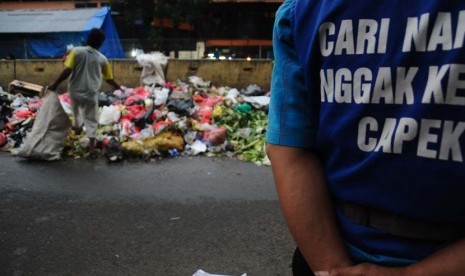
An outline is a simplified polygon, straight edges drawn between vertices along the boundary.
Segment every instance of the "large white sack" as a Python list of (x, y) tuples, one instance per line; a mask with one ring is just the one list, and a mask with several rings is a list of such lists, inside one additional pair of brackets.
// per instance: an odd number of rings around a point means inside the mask
[(139, 64), (143, 67), (140, 78), (142, 86), (148, 85), (149, 86), (153, 86), (158, 85), (163, 86), (165, 83), (165, 78), (164, 71), (168, 61), (168, 58), (161, 53), (153, 53), (149, 54), (139, 54), (136, 58)]
[(27, 158), (45, 160), (56, 160), (61, 159), (61, 154), (65, 145), (68, 132), (71, 126), (71, 123), (59, 100), (58, 95), (52, 91), (48, 91), (44, 97), (42, 105), (35, 120), (31, 131), (27, 136), (23, 145), (18, 154), (19, 156)]

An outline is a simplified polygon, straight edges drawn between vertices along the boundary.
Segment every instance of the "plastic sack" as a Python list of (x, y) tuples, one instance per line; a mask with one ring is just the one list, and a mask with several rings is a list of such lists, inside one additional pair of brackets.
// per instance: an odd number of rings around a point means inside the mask
[(121, 116), (121, 113), (117, 106), (112, 105), (110, 106), (103, 106), (101, 112), (100, 111), (99, 124), (102, 125), (108, 125), (113, 124), (118, 122)]
[(61, 159), (61, 154), (66, 142), (67, 134), (71, 127), (71, 123), (61, 104), (57, 94), (49, 91), (44, 97), (41, 109), (39, 111), (31, 131), (27, 136), (24, 144), (18, 153), (19, 156), (27, 158), (46, 160), (57, 160)]
[(153, 53), (151, 54), (141, 54), (137, 56), (137, 62), (143, 67), (140, 79), (141, 81), (141, 85), (164, 85), (165, 81), (164, 70), (167, 64), (168, 60), (166, 56), (161, 53)]

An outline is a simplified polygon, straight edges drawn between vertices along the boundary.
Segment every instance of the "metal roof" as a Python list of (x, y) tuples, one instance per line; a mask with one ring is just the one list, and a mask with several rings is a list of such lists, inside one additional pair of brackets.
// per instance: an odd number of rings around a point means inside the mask
[[(59, 10), (26, 10), (4, 11), (0, 11), (0, 33), (41, 33), (64, 32), (79, 32), (90, 29), (93, 27), (100, 27), (103, 22), (103, 17), (99, 25), (96, 19), (100, 18), (102, 12), (106, 13), (109, 10), (105, 8), (89, 8), (87, 9)], [(95, 26), (96, 24), (100, 26)]]

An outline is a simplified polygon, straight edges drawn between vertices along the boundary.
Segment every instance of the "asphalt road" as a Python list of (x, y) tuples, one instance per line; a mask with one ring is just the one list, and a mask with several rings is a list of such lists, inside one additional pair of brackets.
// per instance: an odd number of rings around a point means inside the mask
[(136, 160), (109, 165), (105, 160), (68, 159), (57, 162), (35, 162), (13, 157), (8, 153), (0, 152), (0, 275), (191, 275), (199, 269), (212, 273), (227, 275), (241, 275), (247, 272), (247, 276), (290, 275), (290, 258), (294, 246), (279, 209), (270, 167), (262, 167), (228, 158), (184, 157), (145, 162)]

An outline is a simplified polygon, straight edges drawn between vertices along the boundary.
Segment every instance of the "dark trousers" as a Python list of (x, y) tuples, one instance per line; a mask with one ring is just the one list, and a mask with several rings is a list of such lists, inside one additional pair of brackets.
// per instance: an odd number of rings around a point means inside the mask
[(306, 262), (306, 261), (298, 248), (295, 249), (292, 261), (292, 272), (294, 276), (314, 276), (313, 272), (310, 268)]

